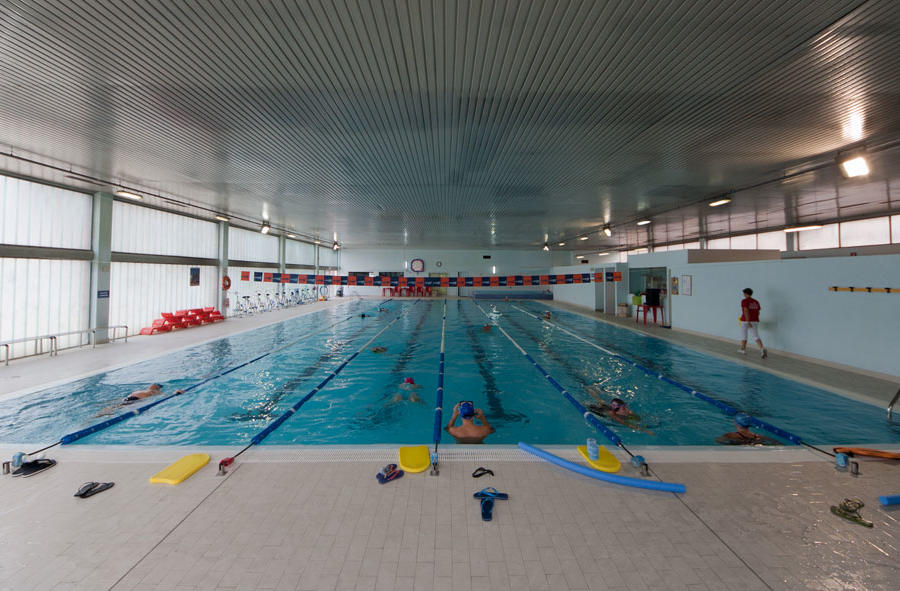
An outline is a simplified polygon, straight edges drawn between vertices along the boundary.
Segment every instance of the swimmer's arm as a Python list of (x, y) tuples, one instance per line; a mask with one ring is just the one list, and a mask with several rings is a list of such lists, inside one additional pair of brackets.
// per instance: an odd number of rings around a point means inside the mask
[(489, 433), (493, 433), (496, 432), (495, 428), (488, 422), (484, 415), (482, 410), (476, 410), (476, 415), (480, 420), (482, 424), (490, 430)]
[(455, 422), (459, 415), (459, 409), (458, 411), (459, 403), (453, 407), (454, 408), (453, 412), (449, 421), (445, 428), (448, 432), (452, 434), (451, 430), (453, 427)]

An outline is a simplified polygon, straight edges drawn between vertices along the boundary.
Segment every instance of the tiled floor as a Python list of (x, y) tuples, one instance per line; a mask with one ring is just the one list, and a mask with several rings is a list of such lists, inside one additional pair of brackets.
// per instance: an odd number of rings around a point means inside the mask
[[(166, 589), (381, 589), (514, 590), (619, 589), (623, 590), (896, 589), (900, 574), (899, 513), (877, 505), (879, 494), (900, 493), (900, 465), (864, 460), (859, 477), (835, 471), (832, 464), (803, 449), (768, 450), (642, 449), (660, 479), (686, 483), (687, 494), (658, 493), (610, 485), (563, 470), (509, 448), (468, 446), (448, 447), (438, 477), (414, 473), (382, 486), (373, 476), (396, 453), (391, 448), (342, 449), (263, 447), (244, 453), (226, 477), (216, 476), (216, 462), (238, 450), (208, 448), (214, 462), (179, 486), (150, 485), (148, 477), (190, 449), (71, 446), (48, 451), (60, 465), (28, 479), (0, 476), (0, 590), (61, 589)], [(292, 315), (289, 311), (176, 334), (62, 354), (58, 359), (16, 360), (0, 378), (1, 392), (10, 392), (125, 363)], [(828, 507), (851, 495), (867, 503), (862, 513), (876, 525), (870, 530), (832, 516)], [(493, 522), (483, 522), (473, 492), (490, 484), (510, 494), (510, 501), (498, 501)], [(83, 481), (116, 481), (115, 487), (87, 500), (71, 496)], [(469, 473), (480, 464), (492, 468), (497, 476), (473, 479)], [(637, 475), (626, 464), (623, 475)]]

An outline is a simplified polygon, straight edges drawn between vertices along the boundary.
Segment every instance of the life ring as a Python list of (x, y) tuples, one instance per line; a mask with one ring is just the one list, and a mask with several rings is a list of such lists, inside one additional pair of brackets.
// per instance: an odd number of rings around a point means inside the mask
[(222, 287), (223, 291), (227, 291), (230, 289), (231, 285), (231, 281), (230, 277), (226, 275), (227, 276), (223, 276), (222, 281)]

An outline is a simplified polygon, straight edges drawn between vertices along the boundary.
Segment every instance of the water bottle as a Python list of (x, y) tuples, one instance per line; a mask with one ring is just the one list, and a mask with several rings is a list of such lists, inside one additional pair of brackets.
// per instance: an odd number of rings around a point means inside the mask
[(599, 449), (596, 440), (592, 438), (587, 438), (587, 448), (588, 456), (590, 460), (599, 460)]

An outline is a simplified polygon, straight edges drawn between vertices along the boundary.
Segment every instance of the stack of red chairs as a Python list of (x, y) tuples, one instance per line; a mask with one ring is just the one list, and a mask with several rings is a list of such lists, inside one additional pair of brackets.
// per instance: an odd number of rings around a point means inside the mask
[(185, 328), (224, 321), (224, 316), (214, 307), (201, 308), (185, 310), (178, 310), (173, 313), (161, 313), (161, 318), (154, 320), (150, 327), (142, 328), (139, 334), (144, 335), (150, 335)]

